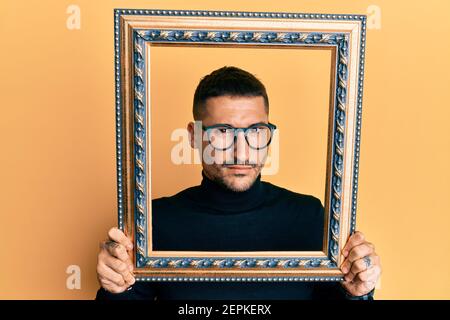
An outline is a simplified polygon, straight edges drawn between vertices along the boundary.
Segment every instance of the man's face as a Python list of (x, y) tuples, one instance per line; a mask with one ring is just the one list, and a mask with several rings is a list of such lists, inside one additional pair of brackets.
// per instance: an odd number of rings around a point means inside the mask
[[(216, 160), (211, 164), (211, 161), (205, 161), (205, 154), (202, 155), (202, 164), (205, 175), (212, 180), (215, 181), (229, 189), (238, 192), (247, 190), (252, 186), (261, 171), (267, 156), (268, 147), (261, 150), (256, 150), (249, 147), (247, 143), (243, 132), (241, 130), (237, 135), (236, 140), (233, 146), (226, 150), (214, 150), (206, 139), (202, 139), (202, 151), (209, 150), (208, 154)], [(207, 99), (206, 104), (206, 111), (201, 124), (206, 127), (218, 124), (225, 124), (230, 125), (236, 128), (246, 128), (257, 123), (268, 123), (268, 115), (266, 112), (263, 97), (221, 96)], [(193, 131), (193, 123), (190, 123), (188, 128), (191, 133), (191, 140)]]

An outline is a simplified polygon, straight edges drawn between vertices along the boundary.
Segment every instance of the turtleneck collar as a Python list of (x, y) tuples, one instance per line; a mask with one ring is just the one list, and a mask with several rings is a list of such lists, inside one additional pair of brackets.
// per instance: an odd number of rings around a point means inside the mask
[(207, 207), (211, 212), (224, 213), (237, 213), (250, 210), (255, 208), (262, 204), (264, 200), (263, 193), (263, 184), (261, 181), (261, 175), (259, 175), (253, 184), (248, 190), (240, 192), (233, 191), (210, 179), (202, 172), (202, 176), (203, 178), (201, 184), (196, 189), (193, 200), (199, 205), (203, 207)]

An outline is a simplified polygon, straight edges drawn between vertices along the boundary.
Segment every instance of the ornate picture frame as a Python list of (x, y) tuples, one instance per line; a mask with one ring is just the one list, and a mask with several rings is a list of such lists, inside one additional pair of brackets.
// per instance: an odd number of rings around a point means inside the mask
[[(341, 251), (350, 234), (355, 231), (356, 215), (365, 49), (366, 15), (322, 14), (180, 10), (116, 9), (114, 13), (116, 125), (118, 205), (118, 225), (134, 242), (133, 257), (136, 278), (140, 281), (341, 281), (343, 277), (339, 267), (343, 260)], [(149, 136), (149, 105), (150, 87), (147, 82), (149, 46), (156, 43), (165, 45), (260, 46), (311, 48), (327, 48), (332, 50), (334, 59), (332, 66), (333, 82), (330, 89), (330, 104), (328, 138), (326, 196), (325, 203), (326, 220), (324, 234), (324, 250), (315, 252), (223, 252), (214, 254), (198, 252), (149, 251), (151, 234), (149, 227), (151, 220), (151, 199), (148, 195), (151, 182)]]

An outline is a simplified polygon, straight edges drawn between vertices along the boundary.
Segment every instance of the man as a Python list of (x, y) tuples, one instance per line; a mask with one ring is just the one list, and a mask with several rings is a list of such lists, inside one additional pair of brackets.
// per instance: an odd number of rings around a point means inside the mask
[[(202, 156), (203, 178), (201, 185), (184, 190), (173, 196), (160, 198), (153, 201), (153, 242), (155, 250), (270, 251), (277, 250), (321, 250), (324, 218), (324, 209), (319, 199), (307, 195), (299, 194), (260, 180), (261, 173), (275, 126), (268, 121), (269, 102), (264, 85), (253, 75), (241, 69), (233, 67), (223, 67), (204, 77), (200, 82), (194, 95), (193, 110), (194, 120), (203, 122), (201, 128), (203, 139), (198, 140), (198, 130), (193, 122), (188, 124), (191, 147), (199, 149)], [(113, 228), (108, 232), (109, 240), (104, 242), (98, 257), (97, 273), (101, 287), (97, 294), (97, 299), (343, 299), (372, 299), (374, 289), (381, 272), (380, 260), (371, 243), (367, 242), (361, 232), (353, 233), (342, 252), (345, 258), (341, 268), (346, 280), (340, 283), (273, 282), (269, 283), (234, 282), (164, 283), (135, 283), (132, 264), (128, 253), (134, 245), (118, 228)]]

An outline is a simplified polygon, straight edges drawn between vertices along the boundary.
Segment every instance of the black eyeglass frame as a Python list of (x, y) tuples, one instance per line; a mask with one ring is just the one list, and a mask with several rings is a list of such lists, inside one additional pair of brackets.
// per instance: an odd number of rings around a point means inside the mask
[[(231, 148), (236, 142), (237, 136), (240, 131), (244, 132), (245, 139), (249, 147), (255, 150), (261, 150), (267, 148), (270, 144), (272, 140), (274, 131), (277, 129), (277, 125), (270, 123), (266, 123), (260, 122), (262, 123), (257, 123), (245, 128), (237, 128), (232, 126), (228, 124), (217, 124), (209, 126), (202, 126), (202, 130), (206, 131), (208, 137), (208, 141), (213, 148), (217, 150), (224, 151)], [(234, 135), (233, 142), (228, 147), (224, 148), (217, 148), (211, 143), (210, 130), (216, 128), (225, 128), (234, 130)], [(263, 147), (256, 148), (250, 145), (249, 141), (247, 136), (249, 131), (250, 130), (256, 127), (260, 127), (262, 126), (267, 127), (270, 131), (270, 137), (266, 145)]]

